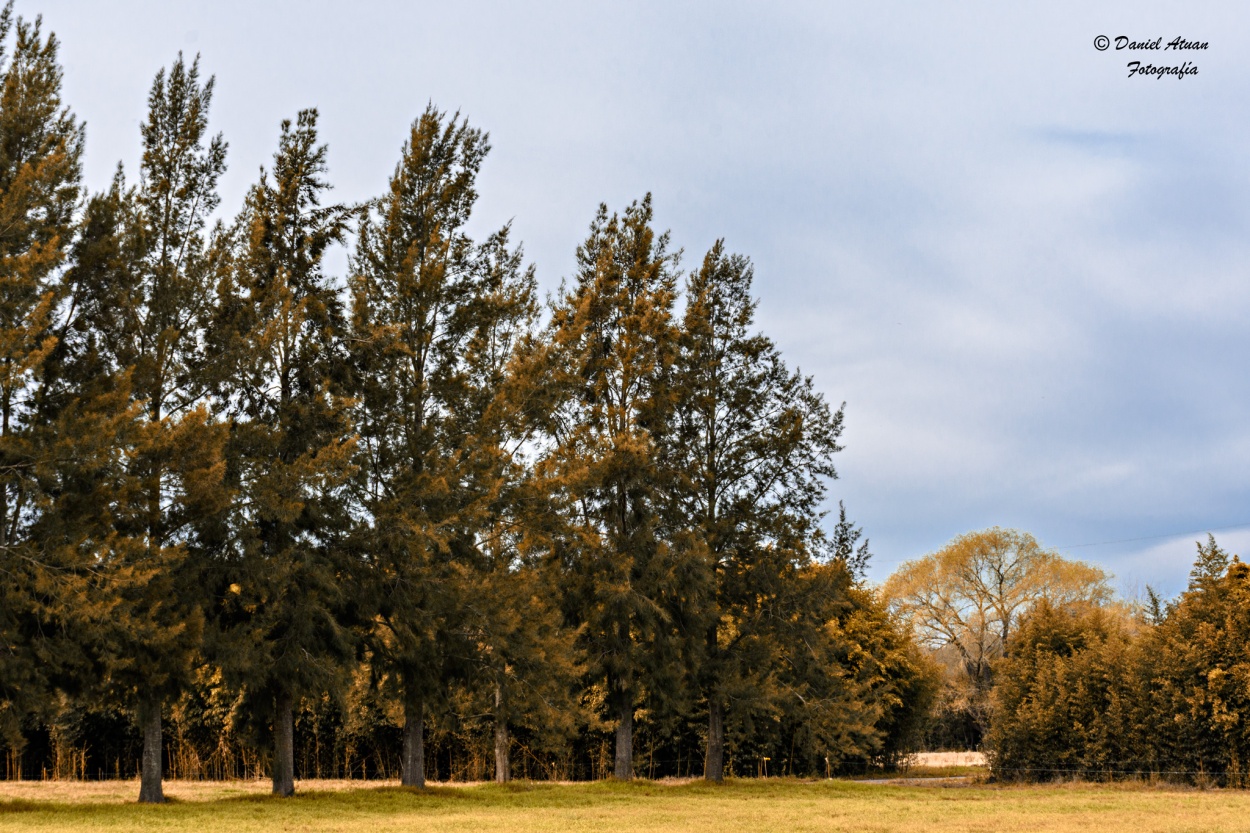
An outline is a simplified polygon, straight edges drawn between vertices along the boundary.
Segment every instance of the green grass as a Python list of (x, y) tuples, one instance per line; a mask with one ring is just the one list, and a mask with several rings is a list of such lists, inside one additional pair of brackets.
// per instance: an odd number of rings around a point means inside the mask
[(838, 781), (809, 783), (775, 779), (711, 785), (645, 782), (562, 785), (519, 783), (505, 786), (435, 787), (419, 792), (392, 786), (305, 781), (295, 799), (276, 799), (264, 794), (264, 783), (169, 784), (166, 791), (175, 801), (159, 807), (133, 804), (138, 789), (135, 782), (82, 784), (0, 784), (0, 831), (149, 830), (213, 833), (232, 831), (338, 831), (364, 833), (391, 831), (614, 831), (883, 831), (1068, 831), (1090, 833), (1245, 830), (1250, 819), (1250, 792), (1120, 785), (1073, 784), (1044, 786), (887, 786)]

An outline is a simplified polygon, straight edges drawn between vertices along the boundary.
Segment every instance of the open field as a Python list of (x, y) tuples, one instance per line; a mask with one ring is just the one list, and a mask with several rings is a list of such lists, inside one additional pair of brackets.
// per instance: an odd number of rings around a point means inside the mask
[(647, 782), (556, 785), (517, 783), (508, 786), (434, 787), (418, 793), (390, 785), (356, 782), (301, 782), (299, 796), (286, 800), (268, 797), (266, 782), (168, 783), (167, 792), (175, 801), (165, 806), (135, 805), (136, 782), (68, 783), (0, 783), (0, 830), (45, 831), (95, 830), (226, 831), (465, 831), (703, 831), (1024, 831), (1200, 831), (1246, 830), (1250, 816), (1250, 792), (1119, 785), (986, 786), (893, 786), (843, 782), (735, 781), (720, 786)]

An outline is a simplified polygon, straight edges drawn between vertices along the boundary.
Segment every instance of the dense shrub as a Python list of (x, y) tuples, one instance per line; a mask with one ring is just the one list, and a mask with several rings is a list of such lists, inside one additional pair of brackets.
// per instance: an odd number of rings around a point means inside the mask
[(991, 728), (987, 738), (992, 770), (998, 778), (1039, 780), (1069, 776), (1099, 778), (1141, 776), (1236, 786), (1246, 785), (1250, 746), (1250, 568), (1225, 556), (1212, 539), (1202, 546), (1188, 591), (1152, 616), (1129, 616), (1120, 611), (1094, 608), (1038, 606), (1018, 631), (996, 669)]

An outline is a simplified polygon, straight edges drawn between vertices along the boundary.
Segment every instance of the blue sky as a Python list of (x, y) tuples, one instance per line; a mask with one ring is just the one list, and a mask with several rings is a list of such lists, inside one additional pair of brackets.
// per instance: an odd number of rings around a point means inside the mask
[[(599, 201), (617, 209), (650, 190), (660, 223), (694, 265), (717, 237), (755, 261), (760, 325), (848, 417), (839, 480), (830, 487), (873, 541), (875, 580), (960, 533), (996, 524), (1031, 530), (1043, 543), (1108, 568), (1129, 594), (1149, 583), (1170, 593), (1182, 589), (1197, 539), (1210, 529), (1233, 551), (1250, 551), (1250, 280), (1250, 166), (1247, 162), (1250, 8), (1238, 3), (889, 3), (509, 3), (85, 2), (20, 0), (18, 13), (43, 18), (61, 39), (67, 101), (87, 123), (87, 180), (103, 189), (118, 161), (136, 171), (139, 126), (152, 76), (181, 50), (218, 78), (212, 121), (231, 145), (222, 208), (231, 214), (274, 150), (280, 120), (318, 106), (337, 198), (355, 202), (381, 192), (411, 121), (431, 101), (490, 132), (494, 149), (482, 171), (476, 227), (483, 232), (510, 220), (548, 291), (572, 270), (574, 254)], [(1183, 55), (1094, 49), (1095, 36), (1207, 40), (1208, 50)], [(1126, 63), (1196, 63), (1200, 74), (1179, 79), (1127, 78)]]

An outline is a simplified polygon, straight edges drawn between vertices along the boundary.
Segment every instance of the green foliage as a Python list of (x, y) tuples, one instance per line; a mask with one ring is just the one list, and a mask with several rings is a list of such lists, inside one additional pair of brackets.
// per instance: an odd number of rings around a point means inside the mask
[(476, 198), (475, 179), (489, 145), (485, 134), (430, 107), (413, 125), (387, 193), (370, 206), (361, 224), (353, 266), (351, 345), (357, 392), (356, 423), (359, 427), (357, 498), (363, 522), (355, 545), (367, 554), (367, 587), (375, 624), (369, 638), (373, 670), (386, 692), (398, 698), (414, 721), (424, 708), (445, 711), (456, 683), (496, 701), (485, 708), (502, 727), (524, 713), (545, 715), (549, 726), (562, 725), (561, 668), (567, 668), (569, 649), (540, 573), (522, 558), (520, 504), (527, 489), (520, 453), (529, 421), (516, 409), (522, 383), (510, 365), (517, 345), (529, 334), (536, 312), (533, 270), (523, 268), (520, 248), (512, 249), (506, 226), (477, 245), (463, 232)]
[[(213, 304), (214, 274), (202, 234), (208, 216), (217, 205), (216, 181), (224, 169), (225, 146), (219, 137), (204, 144), (213, 81), (199, 85), (197, 63), (187, 69), (180, 56), (168, 73), (159, 72), (150, 92), (148, 121), (141, 129), (143, 152), (139, 187), (127, 189), (120, 168), (109, 190), (90, 200), (64, 285), (67, 334), (57, 358), (68, 372), (83, 363), (127, 390), (133, 407), (126, 417), (133, 423), (114, 439), (121, 454), (112, 477), (123, 494), (111, 519), (110, 551), (97, 553), (100, 569), (109, 572), (110, 615), (95, 628), (96, 647), (107, 667), (102, 682), (133, 703), (151, 724), (149, 754), (155, 767), (162, 705), (177, 698), (189, 680), (201, 645), (203, 595), (197, 570), (213, 549), (206, 536), (228, 506), (229, 492), (223, 487), (225, 426), (210, 414), (203, 347)], [(159, 800), (159, 779), (150, 782), (152, 800)]]
[(476, 301), (484, 277), (471, 240), (462, 232), (475, 198), (474, 179), (489, 146), (483, 134), (430, 108), (412, 127), (386, 195), (374, 203), (362, 220), (353, 266), (351, 328), (351, 348), (358, 392), (359, 476), (357, 495), (366, 525), (359, 546), (368, 553), (368, 580), (377, 624), (370, 645), (380, 680), (413, 710), (446, 694), (445, 682), (466, 669), (449, 667), (473, 652), (464, 641), (465, 587), (458, 567), (473, 546), (483, 490), (491, 485), (473, 481), (480, 464), (472, 422), (482, 411), (474, 385), (495, 381), (471, 378), (466, 353), (479, 325), (489, 328)]
[(1145, 727), (1133, 725), (1142, 718), (1139, 701), (1135, 700), (1131, 670), (1136, 659), (1127, 624), (1107, 611), (1091, 607), (1054, 608), (1044, 601), (1031, 613), (1013, 639), (1009, 655), (997, 665), (991, 728), (986, 738), (995, 774), (1002, 778), (1043, 780), (1075, 774), (1099, 775), (1149, 763), (1133, 746)]
[(119, 172), (110, 191), (92, 199), (68, 283), (78, 315), (74, 328), (84, 330), (112, 374), (129, 381), (131, 397), (143, 414), (128, 436), (125, 468), (118, 476), (130, 479), (134, 494), (130, 516), (117, 518), (118, 541), (128, 541), (108, 562), (119, 573), (117, 602), (109, 642), (113, 660), (109, 673), (110, 684), (154, 709), (177, 698), (188, 681), (200, 646), (203, 600), (196, 572), (211, 550), (204, 535), (228, 504), (229, 492), (223, 487), (225, 427), (209, 413), (202, 343), (212, 307), (213, 275), (201, 232), (216, 202), (215, 182), (224, 168), (224, 144), (219, 137), (203, 145), (213, 81), (199, 86), (197, 64), (187, 68), (180, 57), (169, 70), (157, 74), (149, 98), (149, 119), (141, 130), (144, 151), (139, 187), (127, 190)]
[[(476, 241), (468, 232), (489, 137), (430, 106), (413, 124), (385, 193), (365, 206), (326, 205), (326, 148), (318, 143), (315, 109), (282, 124), (278, 150), (232, 226), (213, 225), (227, 146), (207, 131), (213, 84), (180, 57), (152, 83), (137, 184), (122, 175), (84, 203), (80, 185), (83, 130), (62, 101), (57, 39), (13, 15), (11, 2), (0, 14), (0, 723), (12, 768), (61, 776), (131, 775), (143, 722), (144, 792), (169, 771), (196, 778), (273, 774), (275, 792), (290, 794), (295, 774), (387, 776), (428, 767), (436, 778), (581, 777), (648, 775), (818, 774), (899, 762), (918, 743), (935, 708), (983, 730), (998, 778), (1158, 774), (1244, 786), (1250, 761), (1250, 570), (1207, 538), (1182, 596), (1134, 612), (1112, 603), (1103, 572), (1044, 549), (1028, 534), (996, 528), (969, 534), (899, 570), (879, 596), (862, 582), (869, 547), (843, 508), (827, 533), (822, 510), (844, 419), (755, 326), (751, 263), (717, 243), (683, 283), (667, 234), (656, 234), (650, 196), (614, 215), (601, 205), (577, 254), (577, 270), (540, 323), (534, 275), (506, 226)], [(326, 252), (345, 242), (358, 220), (347, 281), (326, 274)]]
[(922, 747), (924, 734), (938, 699), (942, 679), (941, 670), (914, 640), (904, 624), (892, 617), (884, 601), (861, 585), (855, 585), (848, 591), (849, 599), (841, 620), (828, 624), (828, 628), (838, 627), (843, 656), (838, 658), (843, 667), (853, 670), (860, 687), (859, 696), (875, 707), (856, 729), (860, 738), (857, 753), (843, 752), (846, 758), (865, 760), (888, 766), (898, 765), (910, 753)]
[[(1206, 546), (1200, 545), (1194, 575), (1200, 578), (1184, 593), (1144, 646), (1150, 661), (1150, 706), (1154, 717), (1167, 719), (1167, 725), (1152, 738), (1157, 756), (1175, 770), (1209, 773), (1227, 783), (1240, 786), (1247, 782), (1247, 763), (1250, 759), (1250, 735), (1245, 718), (1250, 712), (1250, 570), (1234, 556), (1231, 562), (1210, 537)], [(1221, 575), (1217, 571), (1221, 563), (1228, 565)]]
[(1202, 589), (1216, 582), (1223, 577), (1229, 566), (1230, 560), (1228, 555), (1216, 542), (1214, 536), (1209, 534), (1207, 544), (1197, 543), (1198, 555), (1190, 574), (1189, 590)]

